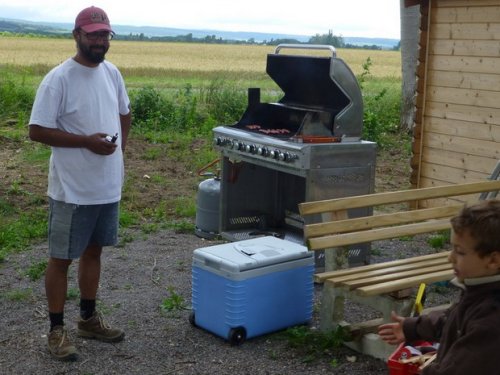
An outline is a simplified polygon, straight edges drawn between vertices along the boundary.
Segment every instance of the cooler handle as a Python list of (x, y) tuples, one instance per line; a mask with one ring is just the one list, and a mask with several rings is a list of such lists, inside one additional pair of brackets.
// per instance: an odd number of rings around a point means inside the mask
[(297, 49), (303, 49), (324, 50), (330, 50), (332, 53), (332, 57), (335, 58), (336, 56), (336, 48), (330, 45), (313, 45), (291, 44), (280, 44), (276, 47), (275, 52), (275, 54), (279, 54), (279, 51), (284, 48)]
[(221, 265), (222, 263), (220, 258), (211, 254), (208, 253), (204, 255), (204, 260), (203, 258), (204, 265), (210, 268), (212, 268), (216, 270), (220, 270), (221, 269)]

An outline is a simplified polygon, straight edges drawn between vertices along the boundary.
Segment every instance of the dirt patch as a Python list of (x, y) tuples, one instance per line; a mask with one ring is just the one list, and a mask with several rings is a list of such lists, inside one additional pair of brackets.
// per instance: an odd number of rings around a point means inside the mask
[[(0, 367), (5, 374), (222, 374), (318, 374), (324, 373), (347, 374), (387, 374), (387, 367), (383, 361), (360, 355), (345, 348), (334, 350), (329, 349), (314, 358), (298, 349), (292, 349), (283, 333), (271, 334), (251, 339), (240, 346), (231, 346), (222, 339), (190, 324), (188, 320), (191, 297), (191, 262), (193, 249), (218, 243), (201, 239), (192, 234), (179, 234), (169, 230), (146, 234), (130, 229), (127, 235), (134, 240), (119, 247), (109, 248), (105, 250), (99, 297), (99, 308), (110, 322), (121, 326), (126, 332), (125, 340), (117, 344), (106, 344), (77, 338), (75, 334), (75, 321), (78, 315), (78, 297), (71, 299), (67, 302), (66, 319), (70, 334), (80, 353), (79, 361), (72, 363), (60, 363), (51, 359), (46, 348), (48, 322), (43, 280), (31, 281), (25, 274), (29, 266), (46, 259), (47, 245), (45, 241), (23, 252), (10, 255), (0, 268)], [(126, 157), (127, 177), (131, 189), (125, 194), (126, 203), (142, 207), (154, 206), (167, 197), (172, 198), (185, 196), (187, 192), (195, 192), (200, 179), (185, 163), (168, 158), (165, 145), (152, 145), (132, 138), (129, 143)], [(27, 164), (17, 143), (1, 142), (0, 161), (1, 195), (22, 207), (27, 207), (34, 195), (44, 196), (46, 187), (46, 172), (39, 166)], [(401, 155), (379, 155), (377, 163), (377, 191), (394, 190), (408, 186), (409, 167)], [(377, 254), (374, 260), (394, 257), (395, 252), (401, 257), (428, 251), (422, 239), (409, 242), (389, 241), (376, 244)], [(172, 290), (180, 297), (187, 308), (170, 312), (160, 308), (164, 301), (172, 296)], [(70, 290), (76, 290), (76, 263), (71, 268), (69, 282)], [(159, 185), (154, 183), (154, 176), (159, 176), (172, 183)], [(351, 315), (361, 317), (370, 312), (353, 308)], [(13, 195), (13, 185), (30, 194)], [(317, 305), (312, 324), (313, 330), (318, 327)], [(316, 287), (316, 305), (320, 303), (321, 286)], [(15, 294), (21, 293), (25, 296), (16, 301)]]

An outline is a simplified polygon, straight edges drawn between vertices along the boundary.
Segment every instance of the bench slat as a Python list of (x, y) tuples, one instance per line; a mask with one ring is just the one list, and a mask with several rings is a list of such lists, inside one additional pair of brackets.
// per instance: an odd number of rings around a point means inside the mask
[(428, 267), (438, 266), (442, 266), (450, 268), (451, 266), (446, 257), (437, 258), (429, 260), (422, 262), (414, 262), (406, 264), (393, 267), (389, 267), (383, 268), (342, 276), (334, 276), (327, 279), (328, 282), (334, 285), (342, 284), (357, 280), (384, 276), (382, 275), (394, 274), (408, 271), (412, 271), (424, 269)]
[(484, 192), (500, 190), (500, 181), (496, 180), (488, 180), (486, 181), (424, 188), (372, 194), (309, 202), (304, 202), (299, 204), (299, 211), (302, 216), (313, 214), (349, 209), (395, 203), (453, 196), (457, 196)]
[(428, 284), (440, 281), (450, 280), (454, 274), (453, 270), (445, 270), (432, 273), (407, 278), (403, 280), (396, 280), (362, 287), (355, 289), (358, 293), (364, 296), (370, 296), (393, 292), (404, 289), (417, 286), (421, 283), (426, 283)]
[(352, 232), (369, 229), (376, 228), (398, 224), (404, 224), (432, 219), (449, 218), (458, 213), (463, 206), (463, 204), (445, 206), (393, 213), (389, 213), (372, 216), (325, 222), (306, 225), (304, 229), (305, 238), (310, 238), (339, 233)]
[[(369, 285), (373, 285), (375, 286), (379, 284), (394, 280), (405, 279), (411, 277), (418, 277), (425, 278), (426, 274), (428, 274), (440, 271), (451, 270), (452, 268), (451, 263), (442, 264), (426, 267), (418, 268), (411, 270), (406, 270), (402, 272), (398, 272), (382, 275), (370, 277), (363, 278), (347, 281), (340, 283), (343, 286), (347, 286), (350, 290), (358, 288)], [(327, 280), (328, 283), (331, 280)]]
[(314, 250), (333, 248), (350, 245), (380, 240), (400, 237), (438, 231), (451, 228), (450, 219), (442, 219), (425, 222), (408, 224), (399, 226), (384, 228), (373, 229), (362, 232), (347, 233), (314, 238), (310, 238), (307, 242), (309, 249)]
[(374, 270), (380, 269), (389, 268), (401, 265), (407, 265), (434, 259), (438, 259), (442, 258), (447, 259), (450, 251), (445, 251), (437, 253), (420, 256), (413, 257), (406, 259), (402, 259), (380, 263), (371, 264), (369, 265), (337, 270), (324, 272), (315, 274), (315, 282), (319, 283), (323, 282), (327, 279), (334, 277), (339, 277)]

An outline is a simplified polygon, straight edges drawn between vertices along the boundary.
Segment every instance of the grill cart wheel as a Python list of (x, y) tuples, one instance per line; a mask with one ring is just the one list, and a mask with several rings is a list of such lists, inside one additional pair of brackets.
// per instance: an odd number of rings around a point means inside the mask
[(195, 312), (193, 311), (191, 311), (189, 315), (188, 320), (190, 324), (196, 327), (195, 316)]
[(242, 344), (245, 341), (246, 337), (246, 332), (245, 328), (241, 327), (235, 327), (237, 328), (232, 328), (229, 330), (228, 339), (229, 343), (233, 346), (237, 346)]

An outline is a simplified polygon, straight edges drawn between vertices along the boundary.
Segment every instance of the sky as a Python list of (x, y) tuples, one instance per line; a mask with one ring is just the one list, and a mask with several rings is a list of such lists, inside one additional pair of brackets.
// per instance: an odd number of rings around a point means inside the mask
[(334, 35), (346, 37), (370, 37), (400, 39), (400, 0), (277, 0), (273, 1), (265, 0), (182, 0), (178, 1), (166, 0), (142, 0), (138, 1), (108, 0), (89, 1), (73, 0), (0, 0), (0, 18), (8, 18), (48, 22), (66, 22), (73, 23), (78, 11), (91, 5), (98, 6), (105, 10), (112, 24), (140, 26), (153, 26), (191, 29), (260, 32), (310, 36), (326, 34), (331, 30)]

